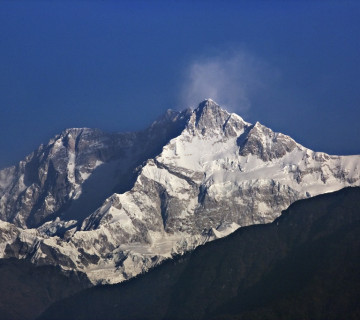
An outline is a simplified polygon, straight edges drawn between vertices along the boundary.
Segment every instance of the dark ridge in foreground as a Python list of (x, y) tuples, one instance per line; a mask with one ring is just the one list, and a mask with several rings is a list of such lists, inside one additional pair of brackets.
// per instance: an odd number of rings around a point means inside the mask
[(69, 272), (65, 275), (58, 267), (50, 266), (36, 266), (29, 261), (12, 258), (8, 259), (0, 259), (0, 320), (22, 320), (33, 319), (37, 317), (48, 307), (57, 300), (62, 299), (91, 286), (91, 284), (85, 274), (74, 272)]
[(189, 254), (174, 261), (169, 261), (148, 273), (123, 284), (91, 288), (52, 305), (39, 319), (218, 319), (360, 319), (360, 211), (360, 188), (347, 188), (340, 191), (296, 202), (283, 212), (282, 216), (270, 224), (244, 227), (226, 238), (209, 243)]

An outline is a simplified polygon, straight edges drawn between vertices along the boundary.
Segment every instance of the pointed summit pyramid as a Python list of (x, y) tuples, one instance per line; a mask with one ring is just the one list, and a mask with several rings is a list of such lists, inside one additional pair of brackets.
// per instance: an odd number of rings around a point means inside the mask
[[(129, 264), (119, 268), (125, 273), (111, 279), (118, 282), (122, 276), (137, 272), (138, 263), (135, 257), (141, 256), (143, 267), (151, 265), (150, 256), (158, 262), (175, 254), (180, 254), (208, 241), (226, 236), (241, 226), (271, 222), (295, 200), (339, 189), (345, 186), (360, 183), (360, 172), (352, 170), (360, 157), (325, 157), (298, 144), (289, 137), (276, 132), (258, 123), (251, 125), (237, 115), (224, 110), (212, 100), (204, 100), (189, 116), (188, 122), (184, 130), (163, 147), (162, 152), (153, 159), (149, 159), (140, 172), (133, 189), (123, 194), (115, 194), (86, 221), (86, 230), (90, 230), (98, 236), (105, 231), (117, 237), (111, 240), (111, 244), (121, 243), (119, 250), (128, 254), (126, 260)], [(344, 179), (339, 178), (339, 163), (343, 163), (340, 172), (353, 172)], [(115, 254), (113, 263), (117, 263)], [(128, 268), (131, 263), (134, 269)]]
[(223, 126), (223, 125), (229, 117), (230, 114), (225, 110), (221, 109), (221, 107), (212, 100), (208, 99), (201, 102), (195, 111), (195, 119), (196, 117), (195, 124), (197, 129), (202, 130), (208, 128), (217, 128)]
[(241, 117), (235, 114), (229, 112), (219, 106), (216, 102), (211, 99), (208, 99), (201, 102), (198, 107), (194, 110), (192, 116), (189, 121), (188, 128), (191, 132), (195, 134), (195, 132), (203, 136), (234, 136), (246, 126), (251, 124), (246, 123)]
[[(236, 114), (227, 112), (212, 100), (204, 100), (194, 111), (168, 112), (160, 121), (141, 133), (130, 135), (113, 136), (99, 141), (88, 136), (88, 147), (82, 152), (75, 148), (74, 161), (64, 153), (58, 153), (60, 166), (52, 169), (64, 172), (59, 188), (45, 189), (46, 183), (37, 191), (35, 184), (27, 189), (18, 189), (30, 200), (40, 195), (49, 210), (59, 204), (59, 199), (69, 200), (69, 193), (63, 195), (58, 191), (63, 184), (71, 191), (69, 182), (78, 180), (85, 196), (85, 186), (78, 177), (84, 177), (89, 184), (98, 188), (88, 190), (112, 190), (111, 194), (103, 198), (102, 203), (77, 224), (78, 228), (62, 229), (62, 233), (58, 233), (58, 226), (66, 226), (69, 221), (52, 220), (31, 231), (11, 228), (5, 223), (0, 226), (3, 239), (8, 239), (4, 246), (3, 256), (27, 258), (36, 263), (49, 264), (58, 264), (65, 269), (71, 268), (84, 271), (93, 283), (116, 283), (137, 275), (173, 256), (191, 250), (204, 243), (227, 235), (242, 226), (271, 222), (286, 208), (296, 200), (360, 184), (359, 156), (331, 156), (305, 148), (286, 135), (277, 133), (258, 123), (254, 125), (246, 122)], [(115, 189), (108, 185), (100, 189), (95, 176), (95, 169), (84, 166), (90, 158), (96, 164), (97, 160), (112, 161), (102, 165), (108, 176), (121, 185)], [(13, 204), (13, 212), (17, 213), (18, 203), (7, 202), (7, 198), (3, 196), (0, 203), (0, 208), (10, 208)], [(34, 207), (32, 201), (23, 201), (29, 215)], [(42, 163), (56, 163), (43, 155)], [(6, 190), (18, 190), (9, 184)], [(52, 198), (45, 197), (50, 189)], [(131, 178), (125, 175), (133, 172)], [(45, 172), (41, 166), (39, 173)], [(14, 186), (26, 187), (18, 183)], [(54, 234), (61, 238), (52, 238)]]

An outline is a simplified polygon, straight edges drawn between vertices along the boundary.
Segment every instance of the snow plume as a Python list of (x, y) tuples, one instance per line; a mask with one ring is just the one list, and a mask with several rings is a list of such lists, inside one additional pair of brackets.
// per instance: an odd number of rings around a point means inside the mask
[(192, 62), (186, 71), (185, 80), (185, 84), (182, 90), (182, 105), (194, 107), (201, 101), (208, 98), (212, 99), (229, 110), (239, 112), (243, 114), (251, 108), (251, 95), (258, 94), (265, 85), (266, 79), (270, 75), (268, 66), (263, 61), (243, 51), (231, 54), (226, 54), (202, 58)]

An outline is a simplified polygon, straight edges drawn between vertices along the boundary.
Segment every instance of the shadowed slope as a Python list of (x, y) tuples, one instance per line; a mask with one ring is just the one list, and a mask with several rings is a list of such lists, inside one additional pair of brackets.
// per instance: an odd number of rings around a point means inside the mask
[(83, 273), (69, 272), (65, 275), (60, 269), (53, 266), (44, 266), (38, 267), (26, 260), (10, 259), (0, 259), (0, 319), (5, 320), (21, 320), (34, 319), (52, 303), (60, 299), (62, 299), (90, 286), (92, 284)]
[(348, 188), (340, 191), (296, 202), (283, 212), (282, 216), (270, 224), (242, 228), (226, 238), (210, 243), (179, 259), (167, 262), (147, 274), (119, 285), (92, 288), (55, 304), (46, 311), (39, 319), (225, 319), (356, 319), (360, 313), (358, 302), (360, 297), (360, 276), (358, 272), (360, 265), (360, 188)]

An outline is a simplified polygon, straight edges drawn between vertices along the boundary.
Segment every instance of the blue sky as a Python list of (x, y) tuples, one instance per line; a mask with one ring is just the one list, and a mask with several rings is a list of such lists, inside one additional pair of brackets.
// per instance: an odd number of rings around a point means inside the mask
[(355, 1), (103, 1), (0, 1), (0, 168), (14, 164), (41, 144), (68, 127), (96, 127), (108, 131), (130, 131), (144, 128), (168, 108), (179, 109), (194, 106), (204, 98), (212, 98), (251, 122), (259, 121), (276, 131), (280, 131), (293, 137), (300, 143), (315, 150), (335, 154), (360, 154), (360, 80), (360, 3)]

